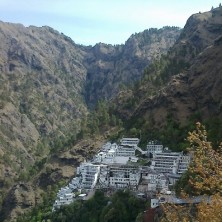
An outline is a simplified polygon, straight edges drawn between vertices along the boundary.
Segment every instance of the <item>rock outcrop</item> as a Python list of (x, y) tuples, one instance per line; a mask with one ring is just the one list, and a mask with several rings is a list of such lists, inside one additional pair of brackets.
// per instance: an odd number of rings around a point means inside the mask
[[(147, 122), (152, 123), (153, 127), (160, 128), (166, 125), (168, 115), (173, 116), (174, 120), (183, 125), (186, 124), (189, 118), (196, 113), (200, 114), (202, 118), (206, 120), (212, 117), (221, 117), (221, 104), (222, 98), (221, 94), (222, 90), (221, 79), (221, 65), (220, 61), (222, 57), (221, 49), (222, 23), (222, 8), (220, 7), (209, 12), (192, 15), (188, 20), (178, 40), (165, 58), (169, 61), (173, 61), (175, 65), (182, 63), (175, 74), (171, 69), (171, 76), (159, 87), (155, 88), (150, 80), (143, 79), (139, 87), (133, 90), (122, 91), (114, 101), (117, 105), (116, 113), (128, 122), (142, 118), (144, 123)], [(137, 101), (129, 107), (125, 104), (136, 97)], [(161, 72), (166, 74), (167, 65)]]
[(177, 27), (165, 27), (161, 29), (152, 29), (146, 30), (140, 33), (134, 34), (126, 41), (124, 45), (118, 45), (114, 46), (101, 43), (95, 45), (87, 55), (85, 59), (87, 70), (85, 93), (86, 100), (88, 105), (93, 106), (98, 100), (105, 99), (109, 99), (115, 96), (124, 85), (128, 86), (141, 79), (144, 69), (153, 61), (159, 59), (161, 55), (166, 54), (170, 48), (173, 46), (182, 30)]

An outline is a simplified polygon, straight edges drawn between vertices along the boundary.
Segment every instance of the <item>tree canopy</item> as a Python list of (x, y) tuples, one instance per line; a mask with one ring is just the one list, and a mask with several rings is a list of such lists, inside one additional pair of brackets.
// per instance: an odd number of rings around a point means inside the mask
[(188, 150), (192, 157), (192, 160), (189, 167), (187, 172), (182, 176), (177, 185), (177, 189), (181, 189), (180, 195), (184, 198), (188, 198), (192, 196), (206, 195), (206, 200), (201, 202), (194, 207), (191, 203), (188, 207), (172, 205), (163, 205), (165, 215), (162, 219), (162, 221), (185, 221), (204, 222), (211, 221), (218, 222), (222, 221), (222, 216), (221, 212), (222, 204), (222, 143), (217, 147), (213, 149), (212, 144), (207, 138), (207, 132), (204, 127), (201, 123), (197, 122), (196, 125), (196, 129), (192, 132), (190, 132), (187, 138), (190, 144)]

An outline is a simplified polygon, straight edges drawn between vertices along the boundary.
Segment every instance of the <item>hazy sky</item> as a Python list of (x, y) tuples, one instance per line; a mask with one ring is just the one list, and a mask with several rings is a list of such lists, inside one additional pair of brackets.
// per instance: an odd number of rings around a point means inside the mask
[(184, 27), (185, 23), (189, 16), (195, 13), (209, 11), (212, 6), (217, 8), (222, 0), (136, 0), (0, 0), (0, 20), (6, 22), (21, 23), (26, 26), (32, 25), (39, 26), (47, 25), (59, 31), (72, 38), (77, 43), (87, 45), (93, 45), (99, 42), (118, 44), (124, 43), (133, 33), (142, 31), (149, 28), (160, 28), (166, 25)]

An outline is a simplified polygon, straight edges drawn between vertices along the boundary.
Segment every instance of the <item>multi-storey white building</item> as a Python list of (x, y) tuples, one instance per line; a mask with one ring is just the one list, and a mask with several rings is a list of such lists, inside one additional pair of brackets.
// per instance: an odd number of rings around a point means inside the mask
[(184, 156), (182, 152), (178, 152), (164, 151), (165, 152), (153, 154), (155, 155), (154, 156), (151, 165), (151, 169), (152, 169), (158, 172), (166, 173), (181, 174), (186, 171), (190, 161), (190, 157), (185, 155)]
[(161, 153), (155, 153), (151, 164), (151, 169), (152, 169), (158, 172), (167, 173), (176, 173), (177, 171), (179, 160), (182, 153), (174, 152), (165, 152)]
[(156, 141), (149, 141), (147, 145), (147, 151), (148, 157), (151, 153), (153, 155), (158, 153), (162, 153), (163, 151), (163, 145)]
[(121, 145), (124, 146), (131, 146), (136, 147), (139, 143), (140, 140), (137, 138), (122, 138), (120, 141)]
[(109, 166), (107, 165), (100, 165), (100, 174), (98, 182), (98, 187), (101, 188), (108, 188), (109, 186)]
[(80, 177), (74, 177), (69, 184), (70, 185), (68, 185), (71, 190), (74, 190), (79, 188), (80, 186)]
[(88, 190), (90, 190), (94, 188), (97, 182), (99, 175), (100, 170), (100, 166), (96, 165), (91, 164), (93, 163), (88, 163), (87, 162), (83, 163), (80, 163), (82, 164), (78, 167), (77, 168), (77, 174), (79, 174), (81, 178), (81, 188)]
[(133, 146), (124, 145), (120, 145), (116, 151), (116, 156), (120, 156), (131, 157), (133, 156), (134, 158), (135, 154), (135, 147)]
[(112, 187), (117, 188), (132, 187), (136, 187), (139, 183), (141, 176), (141, 171), (139, 167), (138, 166), (122, 165), (110, 165), (109, 168), (109, 186)]
[(70, 193), (71, 194), (66, 194), (63, 196), (57, 198), (53, 206), (55, 208), (53, 209), (58, 208), (59, 208), (63, 205), (67, 205), (73, 202), (74, 198), (74, 194)]
[(59, 191), (58, 190), (57, 197), (61, 197), (65, 195), (66, 194), (72, 193), (72, 190), (68, 187), (70, 186), (64, 186), (66, 187), (62, 187)]

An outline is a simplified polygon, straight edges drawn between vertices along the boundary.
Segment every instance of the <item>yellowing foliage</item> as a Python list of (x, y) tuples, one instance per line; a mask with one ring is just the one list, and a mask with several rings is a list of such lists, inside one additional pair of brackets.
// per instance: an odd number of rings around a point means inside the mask
[(207, 222), (211, 221), (216, 222), (221, 222), (222, 220), (222, 210), (221, 212), (222, 206), (222, 198), (220, 194), (218, 193), (212, 196), (209, 204), (205, 202), (198, 204), (197, 209), (197, 220), (195, 221), (202, 222)]
[(221, 147), (219, 147), (218, 151), (212, 148), (211, 142), (207, 141), (207, 133), (204, 127), (200, 123), (196, 123), (196, 130), (189, 134), (188, 138), (190, 145), (189, 151), (192, 155), (192, 160), (190, 165), (188, 169), (189, 175), (189, 184), (192, 188), (192, 193), (195, 195), (207, 194), (210, 195), (217, 193), (222, 194), (222, 158)]
[[(216, 222), (221, 222), (222, 220), (222, 155), (222, 143), (216, 150), (212, 148), (211, 142), (207, 141), (207, 133), (204, 127), (198, 122), (196, 125), (196, 130), (189, 133), (188, 138), (189, 143), (190, 141), (190, 146), (188, 150), (192, 156), (191, 164), (188, 169), (189, 180), (188, 181), (190, 188), (191, 186), (192, 195), (196, 196), (201, 195), (205, 195), (209, 196), (209, 201), (204, 201), (196, 205), (195, 207), (191, 205), (184, 207), (185, 206), (180, 206), (165, 204), (162, 207), (164, 211), (165, 215), (161, 221), (174, 222), (181, 221), (186, 222), (190, 221), (195, 222), (207, 222), (211, 221)], [(188, 196), (191, 194), (187, 194), (183, 192), (183, 196)]]
[(161, 222), (188, 222), (192, 221), (193, 215), (192, 217), (190, 213), (191, 209), (191, 206), (190, 206), (187, 208), (183, 207), (185, 206), (169, 204), (164, 204), (163, 203), (162, 208), (165, 214), (164, 216), (161, 220)]

